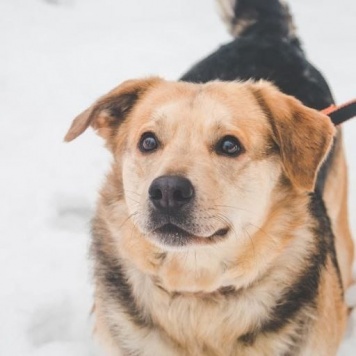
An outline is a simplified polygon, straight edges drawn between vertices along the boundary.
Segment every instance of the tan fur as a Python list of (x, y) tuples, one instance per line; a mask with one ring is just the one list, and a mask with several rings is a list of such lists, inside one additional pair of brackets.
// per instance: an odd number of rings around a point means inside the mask
[[(96, 328), (98, 335), (115, 356), (138, 350), (143, 355), (283, 355), (295, 346), (291, 341), (302, 337), (297, 353), (304, 355), (334, 355), (345, 328), (346, 310), (336, 270), (329, 257), (321, 271), (316, 310), (306, 305), (295, 317), (294, 321), (286, 324), (275, 333), (262, 333), (250, 344), (239, 339), (267, 322), (274, 305), (305, 271), (306, 262), (318, 251), (313, 236), (316, 220), (308, 213), (309, 192), (313, 190), (318, 169), (329, 151), (335, 131), (328, 117), (305, 107), (297, 100), (283, 94), (266, 82), (253, 83), (215, 82), (202, 85), (170, 82), (155, 78), (127, 82), (115, 89), (78, 117), (66, 137), (70, 141), (91, 125), (103, 136), (114, 157), (113, 166), (101, 193), (94, 225), (95, 284)], [(179, 249), (162, 245), (148, 227), (149, 215), (148, 189), (153, 179), (167, 174), (182, 175), (190, 179), (197, 190), (193, 232), (196, 243)], [(349, 285), (352, 253), (346, 250), (352, 247), (347, 223), (346, 174), (342, 150), (338, 147), (331, 173), (338, 177), (336, 183), (331, 177), (327, 180), (325, 198), (336, 237), (336, 246), (344, 284)], [(138, 308), (142, 313), (139, 327), (103, 281), (107, 271), (99, 257), (121, 264)], [(232, 158), (217, 155), (214, 149), (216, 142), (225, 135), (237, 136), (245, 150), (240, 156)], [(161, 144), (156, 153), (142, 154), (137, 147), (141, 134), (154, 131)], [(230, 228), (225, 238), (207, 238), (220, 229)], [(135, 102), (121, 100), (123, 95), (135, 94)], [(300, 331), (297, 327), (301, 320), (304, 324)], [(340, 192), (335, 202), (334, 190)]]
[[(342, 340), (344, 335), (347, 317), (345, 311), (346, 308), (340, 292), (335, 271), (332, 267), (332, 262), (328, 259), (327, 269), (327, 273), (324, 273), (321, 283), (320, 291), (318, 299), (318, 307), (320, 311), (319, 315), (315, 322), (314, 327), (311, 331), (313, 333), (308, 346), (310, 349), (309, 355), (336, 355), (338, 350), (338, 346)], [(323, 344), (319, 341), (328, 334), (328, 342)]]
[[(327, 153), (330, 146), (330, 141), (335, 131), (330, 128), (330, 119), (325, 120), (316, 117), (314, 110), (305, 107), (301, 107), (298, 101), (291, 97), (281, 102), (279, 99), (279, 93), (272, 90), (266, 90), (262, 93), (255, 89), (258, 100), (262, 100), (270, 112), (270, 120), (272, 125), (274, 138), (280, 147), (281, 151), (281, 156), (286, 173), (294, 185), (302, 189), (313, 191), (315, 184), (316, 174)], [(318, 120), (318, 126), (315, 125), (315, 120)], [(297, 148), (299, 152), (292, 153)], [(276, 101), (280, 104), (275, 105)], [(319, 155), (323, 152), (323, 156)]]
[(341, 272), (345, 289), (352, 284), (352, 271), (350, 267), (354, 260), (354, 246), (349, 226), (348, 217), (348, 190), (347, 169), (342, 140), (341, 129), (338, 129), (338, 143), (335, 149), (335, 157), (332, 163), (331, 171), (327, 178), (324, 196), (325, 201), (335, 234), (336, 240), (336, 249)]

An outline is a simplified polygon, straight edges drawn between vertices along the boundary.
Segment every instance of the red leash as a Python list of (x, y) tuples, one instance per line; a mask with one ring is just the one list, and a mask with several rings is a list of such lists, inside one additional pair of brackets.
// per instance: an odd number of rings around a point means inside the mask
[(336, 105), (332, 104), (332, 105), (325, 109), (321, 110), (321, 112), (329, 116), (334, 124), (334, 125), (338, 125), (356, 116), (356, 99), (353, 100), (341, 105)]

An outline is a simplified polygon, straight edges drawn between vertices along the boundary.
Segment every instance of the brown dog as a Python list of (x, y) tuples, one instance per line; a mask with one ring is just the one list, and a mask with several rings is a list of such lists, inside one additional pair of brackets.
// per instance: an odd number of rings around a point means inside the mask
[[(197, 64), (182, 77), (184, 81), (198, 83), (170, 82), (157, 78), (127, 81), (100, 99), (75, 119), (66, 137), (69, 142), (91, 125), (104, 139), (115, 160), (102, 191), (93, 223), (92, 253), (95, 261), (95, 303), (96, 333), (111, 355), (177, 356), (219, 355), (223, 356), (246, 355), (307, 355), (314, 356), (335, 355), (344, 332), (347, 315), (343, 292), (350, 285), (353, 247), (347, 219), (347, 174), (340, 130), (336, 130), (328, 117), (318, 112), (334, 102), (323, 76), (305, 59), (286, 5), (279, 0), (218, 0), (223, 18), (236, 38)], [(258, 79), (271, 79), (274, 85)]]
[(205, 84), (170, 82), (157, 78), (128, 81), (117, 87), (76, 118), (66, 137), (67, 142), (74, 139), (90, 125), (103, 137), (115, 160), (103, 189), (93, 224), (93, 255), (95, 259), (95, 304), (96, 332), (111, 355), (335, 355), (345, 329), (347, 310), (343, 298), (343, 287), (349, 285), (353, 248), (347, 222), (345, 161), (339, 136), (326, 182), (323, 199), (314, 191), (318, 170), (331, 148), (336, 131), (328, 117), (303, 105), (293, 97), (284, 94), (267, 82), (213, 82)]

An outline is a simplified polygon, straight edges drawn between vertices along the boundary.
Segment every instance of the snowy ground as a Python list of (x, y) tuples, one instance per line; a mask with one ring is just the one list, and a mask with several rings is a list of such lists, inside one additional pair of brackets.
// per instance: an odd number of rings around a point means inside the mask
[[(100, 95), (125, 79), (153, 74), (175, 79), (194, 62), (230, 38), (216, 15), (213, 0), (120, 0), (0, 0), (0, 133), (0, 217), (0, 355), (76, 356), (96, 354), (90, 336), (91, 283), (87, 253), (89, 241), (89, 221), (99, 187), (110, 159), (101, 142), (92, 132), (88, 132), (70, 145), (62, 143), (62, 139), (73, 117)], [(339, 103), (356, 96), (356, 24), (356, 4), (354, 0), (323, 0), (292, 0), (291, 3), (301, 35), (310, 58), (326, 75)], [(350, 169), (350, 216), (353, 230), (356, 236), (356, 120), (345, 125), (345, 137)], [(356, 327), (343, 344), (340, 355), (356, 355)]]

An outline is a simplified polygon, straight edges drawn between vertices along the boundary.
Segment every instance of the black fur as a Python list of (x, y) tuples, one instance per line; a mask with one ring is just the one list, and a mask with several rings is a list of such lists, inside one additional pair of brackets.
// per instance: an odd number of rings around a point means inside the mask
[[(279, 89), (287, 94), (295, 96), (306, 105), (316, 109), (323, 109), (333, 103), (331, 92), (325, 80), (318, 70), (307, 61), (298, 39), (286, 36), (286, 30), (270, 30), (278, 24), (273, 17), (268, 17), (263, 21), (258, 21), (246, 29), (240, 36), (229, 43), (222, 46), (216, 51), (196, 64), (186, 73), (182, 76), (181, 80), (191, 82), (206, 82), (217, 79), (228, 81), (236, 80), (261, 79), (272, 81)], [(253, 10), (253, 3), (263, 3), (265, 8), (280, 6), (277, 0), (258, 0), (248, 2)], [(270, 11), (270, 15), (279, 12), (275, 9)], [(269, 13), (260, 15), (265, 17)], [(245, 3), (239, 0), (238, 4)]]
[(140, 327), (152, 327), (152, 323), (150, 319), (146, 317), (141, 309), (137, 304), (130, 283), (127, 278), (125, 271), (119, 260), (114, 258), (105, 251), (104, 246), (103, 239), (110, 234), (99, 221), (93, 222), (92, 236), (93, 236), (91, 251), (96, 263), (95, 268), (95, 277), (102, 282), (111, 299), (118, 300), (119, 304), (134, 323)]
[(109, 110), (111, 116), (119, 120), (126, 116), (130, 111), (138, 99), (138, 97), (137, 93), (130, 93), (126, 94), (123, 94), (108, 103), (105, 109)]
[(309, 211), (314, 218), (317, 223), (314, 229), (314, 234), (322, 239), (319, 242), (320, 248), (324, 247), (331, 258), (331, 260), (337, 273), (340, 287), (343, 292), (343, 287), (341, 275), (337, 259), (335, 243), (335, 238), (333, 233), (330, 219), (329, 219), (325, 205), (319, 193), (314, 193), (316, 194), (311, 194), (311, 199), (309, 207)]
[[(266, 1), (256, 0), (239, 0), (235, 2), (233, 25), (235, 25), (242, 21), (258, 22), (258, 28), (270, 34), (276, 34), (286, 36), (288, 36), (290, 31), (289, 24), (289, 16), (288, 9), (284, 6), (282, 6), (278, 0), (270, 0)], [(250, 26), (244, 29), (240, 34), (244, 34), (250, 30)]]

